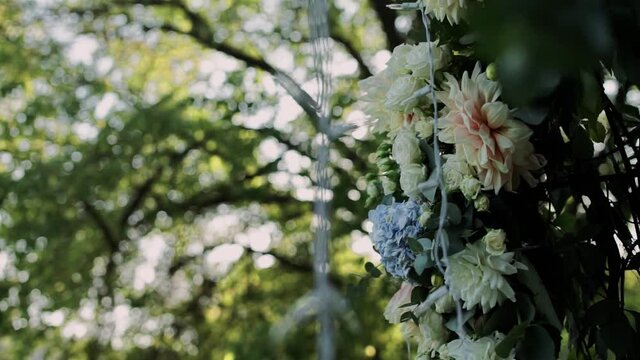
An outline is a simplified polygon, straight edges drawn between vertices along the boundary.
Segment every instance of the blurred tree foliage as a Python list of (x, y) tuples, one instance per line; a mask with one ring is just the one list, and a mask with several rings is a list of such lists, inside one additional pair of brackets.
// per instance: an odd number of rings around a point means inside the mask
[[(310, 255), (312, 211), (309, 194), (315, 130), (307, 110), (292, 97), (301, 88), (311, 91), (314, 86), (305, 0), (3, 0), (0, 11), (0, 358), (93, 359), (314, 359), (314, 324), (305, 324), (276, 345), (268, 332), (312, 286)], [(535, 126), (547, 118), (557, 122), (585, 116), (591, 137), (600, 134), (596, 119), (602, 109), (600, 79), (593, 75), (601, 62), (621, 81), (616, 105), (625, 106), (623, 96), (638, 83), (640, 11), (634, 1), (488, 1), (470, 13), (470, 27), (433, 24), (437, 36), (452, 43), (457, 54), (473, 51), (487, 63), (495, 63), (509, 101), (537, 105), (523, 108), (528, 122)], [(406, 355), (399, 334), (382, 318), (383, 306), (397, 285), (364, 276), (363, 259), (352, 252), (366, 231), (364, 195), (374, 142), (355, 134), (336, 143), (331, 156), (334, 187), (333, 260), (332, 281), (348, 298), (353, 312), (340, 315), (339, 356), (345, 359), (396, 359)], [(407, 26), (416, 14), (391, 12), (381, 0), (332, 2), (331, 17), (336, 64), (332, 112), (336, 119), (355, 118), (356, 81), (376, 71), (386, 52), (407, 39), (423, 40), (419, 22)], [(559, 207), (572, 215), (559, 220), (579, 221), (577, 206), (566, 205), (571, 195), (558, 191)], [(597, 256), (592, 265), (604, 270), (606, 259)], [(570, 158), (580, 152), (561, 145)], [(586, 132), (581, 125), (569, 137)], [(570, 177), (579, 183), (580, 171)], [(633, 215), (630, 208), (619, 219)], [(560, 133), (547, 141), (558, 142)], [(616, 292), (617, 280), (608, 287)], [(616, 231), (627, 227), (616, 223)]]
[[(185, 0), (51, 1), (10, 0), (0, 3), (0, 282), (0, 358), (95, 359), (295, 359), (314, 358), (314, 324), (307, 324), (287, 335), (285, 343), (274, 344), (268, 332), (312, 286), (310, 259), (312, 206), (310, 202), (313, 124), (291, 97), (273, 80), (278, 72), (292, 86), (313, 87), (305, 5), (302, 1), (189, 1)], [(347, 138), (334, 147), (335, 210), (333, 283), (344, 293), (363, 276), (363, 259), (351, 253), (352, 240), (364, 236), (363, 177), (373, 145)], [(337, 57), (348, 69), (337, 75), (333, 111), (337, 118), (349, 115), (356, 91), (356, 80), (371, 73), (366, 61), (386, 46), (386, 37), (378, 17), (393, 27), (394, 13), (365, 3), (352, 2), (331, 9)], [(339, 352), (343, 358), (399, 357), (403, 348), (397, 333), (388, 329), (381, 314), (387, 296), (354, 297), (350, 307), (358, 312), (341, 315), (359, 327), (355, 333), (342, 321)], [(392, 291), (391, 283), (373, 282), (382, 295)], [(355, 294), (365, 283), (349, 292)]]

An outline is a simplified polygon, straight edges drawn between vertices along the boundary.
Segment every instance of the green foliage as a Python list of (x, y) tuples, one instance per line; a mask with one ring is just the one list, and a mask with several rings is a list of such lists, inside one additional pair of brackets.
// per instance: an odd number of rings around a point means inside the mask
[[(258, 1), (169, 2), (139, 1), (63, 1), (51, 7), (31, 0), (0, 3), (0, 263), (0, 357), (21, 359), (39, 355), (49, 359), (313, 359), (316, 326), (302, 323), (279, 344), (268, 333), (311, 287), (312, 204), (304, 193), (312, 188), (310, 178), (315, 126), (298, 106), (282, 100), (287, 94), (274, 81), (275, 67), (308, 79), (307, 10), (297, 1), (283, 1), (279, 8), (267, 9)], [(372, 143), (345, 138), (335, 143), (335, 163), (331, 170), (335, 184), (331, 282), (341, 293), (357, 282), (364, 260), (351, 252), (352, 241), (362, 235), (365, 216), (363, 175), (368, 169), (367, 155), (375, 150)], [(343, 358), (399, 357), (404, 348), (396, 330), (389, 329), (381, 313), (392, 286), (385, 281), (369, 278), (361, 284), (381, 294), (380, 298), (350, 297), (350, 315), (336, 324), (341, 335), (337, 351)], [(347, 16), (343, 8), (332, 8), (341, 55), (370, 57), (384, 45), (383, 36), (352, 42), (345, 34), (382, 34), (373, 11), (364, 4)], [(360, 57), (359, 68), (336, 79), (332, 108), (336, 118), (350, 115), (358, 75), (369, 70)], [(240, 251), (236, 260), (228, 250), (231, 243)], [(217, 259), (228, 264), (220, 268), (209, 259)], [(267, 236), (267, 246), (252, 243)], [(144, 263), (154, 257), (151, 271)], [(368, 18), (367, 24), (351, 19)], [(290, 57), (291, 65), (279, 60)]]

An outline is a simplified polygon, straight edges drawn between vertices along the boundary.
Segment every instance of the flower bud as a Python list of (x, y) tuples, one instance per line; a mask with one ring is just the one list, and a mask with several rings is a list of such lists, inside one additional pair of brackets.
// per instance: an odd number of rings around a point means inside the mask
[(369, 182), (366, 189), (367, 193), (367, 194), (370, 198), (374, 198), (378, 196), (379, 194), (379, 192), (377, 182)]
[(425, 181), (426, 178), (425, 173), (426, 168), (422, 165), (416, 164), (408, 164), (400, 167), (400, 185), (405, 195), (410, 198), (415, 199), (420, 196), (420, 192), (418, 188), (419, 184)]
[(470, 176), (465, 176), (460, 185), (460, 189), (464, 196), (469, 200), (475, 200), (478, 195), (480, 191), (482, 185), (479, 180), (474, 177)]
[(504, 230), (500, 229), (491, 229), (483, 238), (482, 240), (485, 244), (487, 252), (492, 255), (499, 255), (503, 254), (506, 249), (506, 234)]
[(382, 186), (384, 195), (388, 195), (393, 194), (396, 190), (397, 186), (395, 181), (392, 181), (389, 177), (385, 176), (381, 178)]
[(481, 194), (476, 198), (474, 202), (474, 206), (477, 211), (484, 212), (488, 211), (490, 207), (490, 202), (489, 198), (485, 195)]
[(419, 162), (421, 158), (421, 152), (419, 146), (419, 142), (414, 131), (404, 128), (399, 131), (394, 140), (392, 148), (392, 155), (396, 162), (401, 166)]

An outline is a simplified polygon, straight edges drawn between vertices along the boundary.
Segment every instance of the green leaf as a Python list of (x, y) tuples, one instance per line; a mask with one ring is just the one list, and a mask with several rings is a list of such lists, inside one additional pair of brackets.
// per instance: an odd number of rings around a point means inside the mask
[(418, 240), (419, 239), (411, 238), (408, 241), (409, 248), (415, 253), (419, 253), (423, 251), (424, 250), (421, 244)]
[(510, 329), (518, 323), (516, 304), (511, 302), (507, 302), (493, 311), (487, 321), (483, 325), (479, 333), (480, 336), (486, 336), (495, 331), (499, 331), (506, 334)]
[(527, 124), (535, 126), (541, 124), (545, 119), (549, 111), (545, 109), (536, 108), (532, 107), (524, 107), (519, 109), (515, 112), (514, 116)]
[(594, 148), (593, 147), (593, 143), (589, 137), (585, 129), (581, 126), (576, 124), (573, 128), (571, 134), (570, 140), (571, 148), (575, 157), (579, 159), (589, 159), (593, 157)]
[(394, 195), (387, 195), (385, 196), (384, 196), (381, 202), (382, 204), (387, 205), (391, 205), (395, 200), (393, 196)]
[(400, 322), (404, 322), (415, 319), (415, 316), (412, 311), (407, 311), (409, 312), (406, 312), (401, 315)]
[(428, 294), (428, 290), (424, 287), (420, 286), (417, 286), (413, 288), (411, 295), (411, 304), (417, 304), (421, 303), (427, 298)]
[(529, 269), (518, 271), (517, 276), (519, 281), (529, 288), (533, 296), (533, 300), (537, 313), (541, 315), (543, 319), (555, 328), (561, 330), (562, 326), (553, 306), (548, 293), (533, 265), (525, 256), (522, 256), (519, 261), (525, 265)]
[(414, 268), (416, 271), (417, 275), (422, 275), (425, 269), (432, 267), (436, 264), (435, 263), (433, 259), (429, 251), (429, 253), (425, 253), (417, 255), (415, 260), (414, 263)]
[(524, 334), (524, 338), (519, 346), (518, 346), (516, 358), (524, 360), (556, 359), (555, 343), (545, 328), (538, 325), (534, 325), (527, 328)]
[(365, 265), (365, 269), (372, 277), (377, 278), (381, 276), (383, 274), (382, 273), (375, 265), (370, 262), (366, 262)]
[(615, 353), (617, 358), (623, 359), (628, 355), (632, 349), (634, 342), (637, 341), (637, 334), (630, 325), (627, 318), (620, 312), (618, 312), (615, 317), (608, 323), (599, 327), (599, 335), (609, 349), (610, 349)]
[(445, 243), (448, 247), (448, 255), (450, 256), (461, 251), (465, 248), (464, 242), (462, 241), (461, 234), (460, 230), (450, 229), (445, 229), (443, 232), (443, 239)]
[(534, 320), (535, 314), (535, 308), (529, 296), (522, 293), (518, 293), (516, 297), (517, 312), (520, 318), (520, 322), (524, 322), (529, 323)]
[(426, 238), (419, 238), (418, 241), (424, 250), (430, 250), (432, 247), (433, 243), (430, 239)]
[(447, 206), (447, 211), (448, 219), (451, 224), (456, 225), (460, 224), (462, 217), (461, 211), (457, 205), (453, 203), (449, 203)]
[(589, 134), (592, 140), (596, 142), (600, 142), (600, 143), (604, 142), (606, 135), (606, 130), (602, 124), (596, 121), (589, 121)]
[(528, 325), (527, 323), (520, 323), (512, 328), (503, 340), (496, 346), (495, 351), (497, 355), (503, 358), (508, 357), (511, 351), (522, 338), (524, 337), (526, 329)]

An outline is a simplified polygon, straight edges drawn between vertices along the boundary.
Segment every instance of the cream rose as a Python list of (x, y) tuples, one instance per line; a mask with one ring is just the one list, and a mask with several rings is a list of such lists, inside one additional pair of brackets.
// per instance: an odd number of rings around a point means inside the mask
[(386, 94), (386, 98), (384, 105), (390, 109), (398, 111), (407, 111), (415, 106), (419, 100), (415, 98), (410, 99), (415, 91), (419, 89), (419, 84), (416, 78), (408, 75), (404, 75), (396, 78)]
[(487, 252), (492, 255), (500, 255), (504, 253), (506, 249), (506, 234), (504, 230), (500, 229), (490, 229), (487, 233), (482, 239), (485, 244)]
[(396, 162), (401, 166), (420, 162), (421, 154), (419, 146), (419, 142), (414, 131), (404, 128), (397, 132), (397, 134), (394, 140), (392, 148), (392, 155)]
[[(429, 44), (425, 42), (422, 42), (414, 46), (413, 46), (406, 56), (406, 68), (411, 70), (413, 76), (423, 79), (429, 79), (430, 75), (429, 48)], [(447, 48), (437, 46), (438, 42), (431, 42), (431, 46), (433, 58), (434, 72), (444, 67), (447, 63), (449, 59), (449, 52)]]
[(447, 189), (451, 191), (459, 189), (463, 180), (465, 176), (473, 175), (471, 169), (465, 161), (459, 159), (454, 155), (445, 155), (444, 157), (446, 161), (442, 166), (443, 176)]
[(426, 177), (425, 172), (426, 168), (422, 165), (416, 164), (408, 164), (400, 166), (400, 186), (406, 196), (412, 199), (416, 199), (420, 196), (420, 192), (418, 189), (419, 184), (425, 181)]
[(482, 186), (479, 180), (474, 177), (470, 176), (465, 176), (462, 181), (460, 185), (460, 189), (464, 196), (469, 200), (475, 200), (478, 195)]

